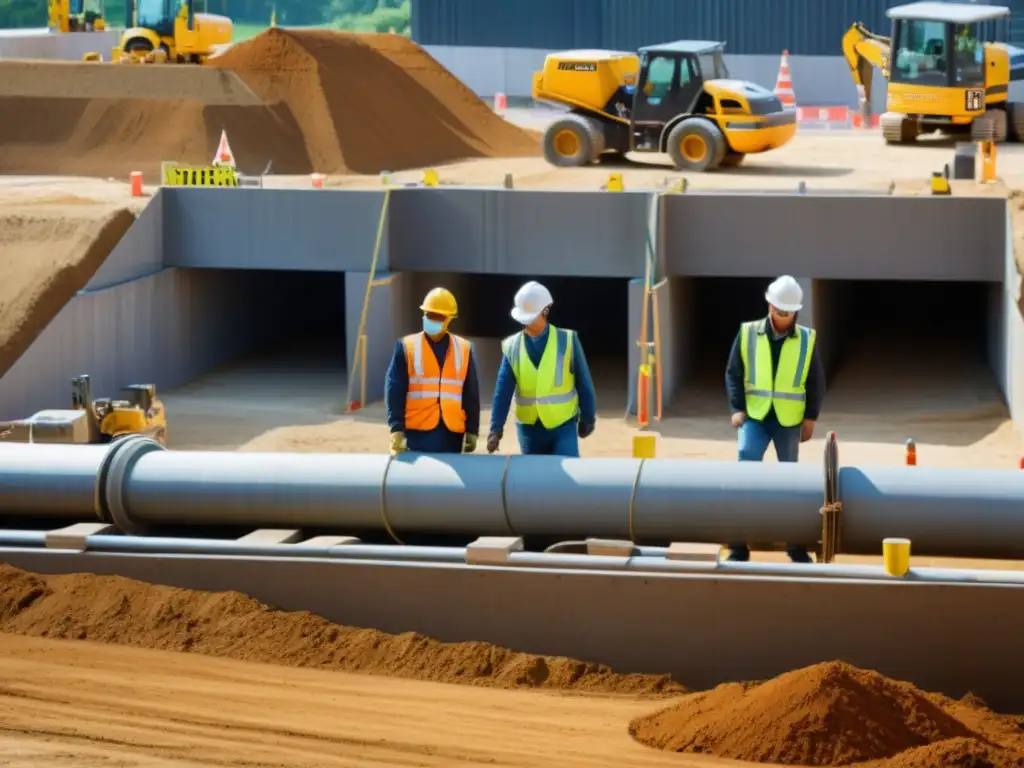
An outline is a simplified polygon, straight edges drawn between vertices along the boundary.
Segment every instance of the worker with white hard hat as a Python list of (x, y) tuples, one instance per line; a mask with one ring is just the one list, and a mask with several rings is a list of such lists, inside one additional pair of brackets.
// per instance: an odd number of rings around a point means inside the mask
[(555, 327), (547, 321), (554, 300), (547, 288), (536, 281), (529, 281), (516, 292), (511, 317), (524, 328), (502, 341), (502, 359), (497, 378), (487, 450), (492, 453), (498, 450), (506, 421), (514, 396), (518, 438), (522, 453), (579, 457), (579, 439), (590, 436), (596, 425), (596, 400), (594, 387), (578, 335), (574, 331)]
[(422, 331), (408, 335), (397, 342), (385, 381), (385, 394), (388, 422), (391, 433), (390, 445), (392, 454), (410, 451), (436, 453), (470, 453), (475, 450), (479, 433), (480, 403), (478, 379), (471, 342), (449, 332), (449, 326), (459, 312), (455, 296), (445, 288), (434, 288), (426, 296), (420, 307), (423, 312)]
[[(740, 461), (762, 461), (769, 445), (773, 443), (779, 462), (797, 462), (800, 443), (810, 439), (823, 402), (825, 390), (825, 374), (815, 348), (816, 331), (797, 323), (797, 316), (802, 307), (803, 291), (796, 279), (785, 274), (770, 284), (765, 295), (769, 308), (768, 315), (762, 319), (743, 323), (733, 344), (726, 372), (726, 387), (732, 414), (732, 424), (738, 431), (738, 457)], [(735, 561), (749, 561), (749, 547), (745, 544), (733, 544), (728, 559)], [(813, 562), (805, 548), (791, 545), (786, 551), (793, 562)]]

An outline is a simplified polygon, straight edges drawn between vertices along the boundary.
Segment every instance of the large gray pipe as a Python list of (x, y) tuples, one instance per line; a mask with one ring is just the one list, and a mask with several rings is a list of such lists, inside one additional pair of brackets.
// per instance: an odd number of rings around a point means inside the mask
[[(347, 533), (387, 531), (400, 539), (403, 534), (556, 535), (707, 542), (798, 543), (813, 547), (820, 538), (825, 475), (819, 465), (619, 459), (570, 459), (530, 456), (436, 455), (300, 454), (170, 451), (145, 438), (127, 438), (108, 447), (0, 444), (0, 514), (31, 517), (54, 516), (112, 521), (131, 534), (163, 525), (240, 525), (274, 527), (324, 527)], [(1024, 557), (1024, 473), (1018, 471), (929, 469), (924, 467), (842, 467), (839, 472), (839, 498), (843, 502), (841, 552), (877, 555), (884, 536), (910, 537), (916, 554), (1015, 558)]]

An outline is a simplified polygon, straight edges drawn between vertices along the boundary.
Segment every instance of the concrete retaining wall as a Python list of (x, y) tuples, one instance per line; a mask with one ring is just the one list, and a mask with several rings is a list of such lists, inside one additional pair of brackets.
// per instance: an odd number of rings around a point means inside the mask
[(111, 49), (120, 41), (120, 32), (114, 31), (51, 34), (46, 28), (35, 30), (5, 30), (0, 33), (0, 60), (7, 59), (81, 60), (84, 54), (90, 52), (100, 52), (105, 60), (109, 60)]

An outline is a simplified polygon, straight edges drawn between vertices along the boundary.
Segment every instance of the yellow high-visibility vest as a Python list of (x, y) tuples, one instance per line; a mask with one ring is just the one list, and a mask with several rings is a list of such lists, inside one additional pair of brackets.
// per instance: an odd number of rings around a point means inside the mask
[(741, 353), (744, 369), (744, 387), (747, 416), (757, 420), (763, 420), (773, 406), (780, 425), (784, 427), (793, 427), (802, 423), (806, 404), (806, 385), (817, 333), (812, 329), (797, 325), (795, 334), (787, 337), (783, 343), (773, 383), (771, 350), (767, 332), (767, 319), (743, 323), (741, 330)]
[(535, 367), (529, 357), (522, 331), (502, 340), (502, 353), (508, 361), (516, 378), (515, 413), (518, 422), (527, 425), (535, 424), (539, 419), (546, 429), (551, 430), (572, 419), (578, 412), (578, 397), (571, 368), (572, 352), (574, 345), (574, 332), (549, 326), (548, 337), (539, 367)]

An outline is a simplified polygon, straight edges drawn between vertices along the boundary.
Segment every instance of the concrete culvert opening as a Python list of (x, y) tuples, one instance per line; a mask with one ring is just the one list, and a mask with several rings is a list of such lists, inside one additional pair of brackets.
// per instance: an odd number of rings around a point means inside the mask
[(191, 357), (190, 368), (198, 374), (191, 382), (163, 395), (172, 418), (170, 444), (175, 448), (234, 448), (276, 427), (322, 423), (336, 419), (344, 406), (346, 386), (346, 322), (345, 277), (344, 273), (253, 270), (193, 270), (196, 282), (204, 288), (190, 310), (194, 322), (209, 324), (204, 345), (182, 352)]
[[(549, 320), (554, 326), (574, 329), (579, 334), (597, 391), (599, 407), (613, 408), (620, 416), (624, 407), (628, 342), (628, 282), (620, 278), (543, 277), (535, 278), (549, 289), (554, 300)], [(459, 303), (460, 317), (453, 326), (453, 331), (470, 339), (475, 345), (483, 406), (488, 408), (493, 396), (497, 372), (501, 361), (500, 339), (522, 328), (509, 315), (516, 291), (531, 277), (508, 275), (431, 275), (417, 275), (417, 307), (420, 296), (435, 285), (443, 285), (454, 292)]]
[(843, 419), (843, 435), (850, 439), (882, 442), (913, 440), (956, 446), (974, 444), (1009, 417), (994, 371), (1002, 355), (996, 335), (999, 317), (992, 300), (993, 286), (986, 283), (923, 281), (814, 281), (814, 313), (829, 385), (823, 418)]

